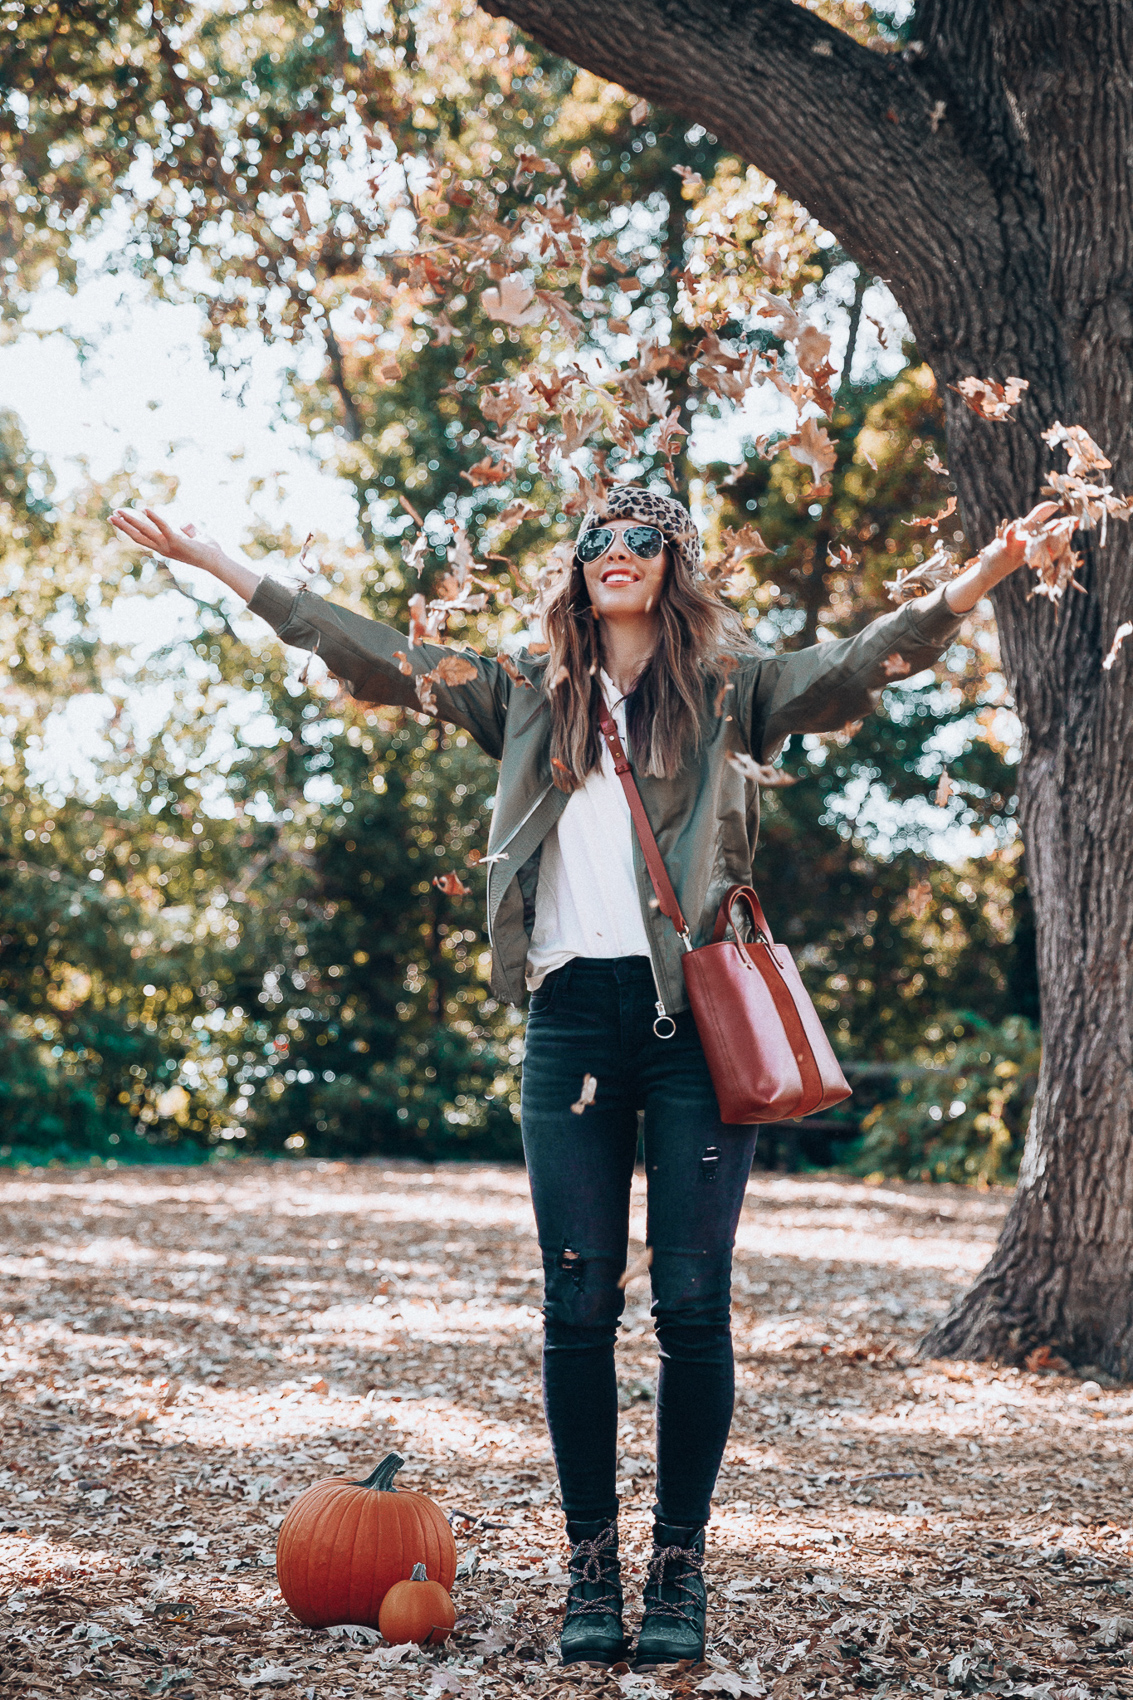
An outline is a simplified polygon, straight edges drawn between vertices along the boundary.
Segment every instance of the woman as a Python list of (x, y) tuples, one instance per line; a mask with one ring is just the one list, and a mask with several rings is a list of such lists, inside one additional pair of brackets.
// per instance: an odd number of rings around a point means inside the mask
[[(634, 485), (612, 490), (605, 515), (586, 514), (570, 571), (548, 597), (543, 613), (546, 657), (520, 652), (512, 665), (475, 657), (475, 678), (460, 686), (434, 682), (439, 718), (463, 726), (502, 767), (489, 844), (488, 913), (495, 993), (515, 1003), (532, 991), (522, 1089), (522, 1134), (545, 1272), (544, 1400), (572, 1554), (561, 1650), (564, 1662), (613, 1663), (627, 1656), (618, 1557), (616, 1331), (623, 1306), (630, 1189), (643, 1110), (653, 1313), (660, 1351), (654, 1541), (634, 1662), (640, 1667), (702, 1657), (705, 1642), (704, 1529), (732, 1415), (734, 1386), (730, 1322), (730, 1257), (754, 1148), (755, 1128), (723, 1125), (683, 986), (680, 939), (657, 908), (626, 802), (597, 723), (604, 701), (617, 725), (695, 946), (707, 943), (725, 889), (750, 880), (759, 791), (730, 756), (772, 761), (791, 733), (834, 731), (873, 710), (888, 679), (932, 665), (982, 595), (1023, 561), (1023, 538), (1013, 526), (946, 587), (879, 618), (854, 637), (767, 659), (754, 651), (735, 618), (698, 580), (700, 538), (685, 506)], [(288, 644), (316, 651), (359, 701), (419, 708), (414, 682), (399, 666), (403, 634), (258, 573), (148, 511), (113, 515), (120, 533), (151, 550), (205, 569), (248, 600)], [(408, 652), (416, 672), (432, 671), (446, 651), (426, 643)]]

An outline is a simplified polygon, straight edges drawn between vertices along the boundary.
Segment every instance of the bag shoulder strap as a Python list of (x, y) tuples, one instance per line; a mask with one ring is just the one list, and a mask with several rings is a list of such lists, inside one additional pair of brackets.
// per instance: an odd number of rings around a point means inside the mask
[(599, 718), (600, 730), (613, 758), (615, 770), (622, 785), (660, 910), (671, 921), (687, 950), (691, 947), (689, 929), (666, 869), (613, 717), (603, 701)]

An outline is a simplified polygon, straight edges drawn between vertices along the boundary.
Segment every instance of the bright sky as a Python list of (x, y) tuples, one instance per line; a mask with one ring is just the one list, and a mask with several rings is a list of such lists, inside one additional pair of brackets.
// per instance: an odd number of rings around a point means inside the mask
[[(177, 512), (202, 521), (230, 547), (238, 547), (247, 526), (249, 480), (283, 474), (287, 492), (280, 502), (267, 489), (256, 498), (260, 511), (305, 529), (353, 531), (354, 504), (340, 480), (322, 472), (308, 450), (306, 432), (279, 420), (274, 404), (291, 350), (250, 343), (248, 369), (233, 382), (208, 366), (197, 308), (155, 302), (138, 280), (94, 276), (73, 297), (58, 289), (43, 290), (32, 307), (28, 334), (0, 350), (0, 399), (21, 417), (32, 448), (46, 452), (64, 489), (82, 481), (84, 460), (97, 478), (136, 460), (139, 471), (173, 473), (181, 480)], [(90, 353), (84, 360), (69, 335), (86, 339)]]

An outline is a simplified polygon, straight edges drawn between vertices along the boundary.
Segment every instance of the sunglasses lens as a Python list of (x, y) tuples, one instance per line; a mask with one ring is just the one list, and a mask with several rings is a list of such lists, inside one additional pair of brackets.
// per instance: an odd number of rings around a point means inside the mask
[(658, 528), (644, 525), (627, 528), (624, 534), (625, 541), (630, 550), (640, 558), (651, 559), (657, 555), (663, 547), (664, 537)]
[(584, 563), (590, 563), (598, 559), (609, 547), (613, 539), (613, 531), (607, 527), (591, 527), (578, 541), (575, 552), (578, 559)]

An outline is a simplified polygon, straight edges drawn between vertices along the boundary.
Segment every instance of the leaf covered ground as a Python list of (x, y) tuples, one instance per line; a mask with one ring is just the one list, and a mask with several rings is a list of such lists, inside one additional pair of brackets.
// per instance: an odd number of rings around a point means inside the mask
[[(855, 1693), (1133, 1695), (1129, 1449), (1133, 1393), (1057, 1373), (916, 1361), (915, 1340), (986, 1259), (1006, 1207), (1007, 1194), (760, 1176), (752, 1181), (735, 1260), (738, 1411), (709, 1535), (711, 1637), (704, 1665), (655, 1675), (562, 1672), (554, 1652), (566, 1557), (538, 1394), (540, 1268), (522, 1171), (505, 1167), (248, 1163), (219, 1168), (14, 1175), (0, 1188), (3, 1466), (0, 1470), (0, 1690), (33, 1695), (270, 1695), (325, 1700), (354, 1695), (767, 1694), (774, 1700)], [(428, 1489), (452, 1518), (460, 1560), (457, 1636), (440, 1652), (397, 1651), (358, 1631), (306, 1631), (292, 1620), (274, 1585), (273, 1537), (291, 1498), (325, 1474), (362, 1475), (391, 1448), (406, 1456), (402, 1485)], [(636, 1614), (649, 1525), (654, 1359), (646, 1277), (631, 1282), (620, 1359), (622, 1529)]]

